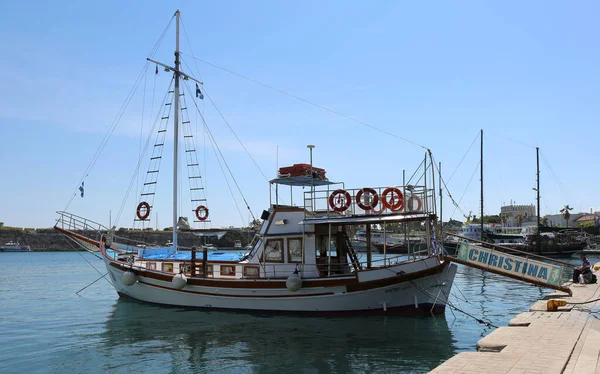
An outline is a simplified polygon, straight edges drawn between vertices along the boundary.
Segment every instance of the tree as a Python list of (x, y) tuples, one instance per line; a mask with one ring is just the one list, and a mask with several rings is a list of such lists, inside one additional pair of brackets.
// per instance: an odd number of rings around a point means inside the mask
[(502, 213), (499, 215), (502, 225), (505, 226), (506, 226), (508, 221), (509, 215), (506, 213)]
[(542, 226), (547, 226), (548, 224), (548, 216), (543, 216), (545, 217), (541, 218), (540, 222)]
[(567, 203), (560, 211), (560, 212), (565, 220), (566, 222), (566, 226), (568, 229), (568, 221), (571, 215), (569, 211), (573, 209)]
[(524, 214), (520, 213), (516, 215), (515, 214), (515, 219), (517, 220), (519, 227), (521, 227), (523, 222), (525, 218)]

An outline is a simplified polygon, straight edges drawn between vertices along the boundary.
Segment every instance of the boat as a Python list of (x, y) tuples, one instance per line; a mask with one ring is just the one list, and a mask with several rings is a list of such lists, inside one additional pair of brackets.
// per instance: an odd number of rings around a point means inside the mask
[[(124, 249), (114, 229), (69, 212), (60, 211), (54, 228), (86, 249), (100, 252), (113, 287), (120, 297), (151, 304), (213, 310), (278, 313), (321, 316), (380, 315), (438, 315), (444, 313), (458, 266), (446, 260), (436, 244), (435, 237), (439, 230), (436, 216), (434, 189), (425, 184), (417, 185), (390, 184), (386, 186), (349, 188), (344, 183), (330, 181), (319, 168), (316, 173), (290, 173), (288, 169), (281, 169), (269, 183), (270, 206), (262, 212), (260, 228), (249, 252), (243, 255), (230, 252), (210, 252), (200, 245), (185, 251), (178, 246), (178, 231), (203, 233), (203, 229), (180, 228), (177, 224), (180, 218), (178, 204), (173, 204), (172, 246)], [(365, 262), (360, 262), (349, 237), (355, 228), (405, 222), (422, 223), (426, 230), (426, 243), (424, 250), (411, 256), (386, 256), (374, 260), (368, 250)], [(178, 116), (180, 105), (180, 82), (187, 80), (202, 84), (181, 70), (179, 50), (176, 46), (174, 66), (147, 59), (173, 73), (174, 86), (172, 98), (175, 117), (173, 123), (173, 144), (179, 144)], [(149, 219), (152, 206), (146, 199), (150, 193), (143, 189), (135, 213), (135, 221), (143, 223)], [(173, 184), (173, 202), (178, 201), (179, 184), (177, 147), (174, 147)], [(207, 222), (210, 211), (203, 199), (194, 211), (200, 224)], [(281, 196), (299, 197), (303, 205), (281, 204)], [(178, 47), (180, 11), (174, 13)], [(420, 203), (403, 205), (404, 198)], [(373, 211), (380, 201), (383, 207)], [(313, 165), (311, 152), (310, 170)]]
[(456, 249), (461, 243), (461, 239), (473, 240), (479, 240), (483, 237), (483, 240), (492, 244), (500, 245), (506, 248), (516, 249), (522, 252), (539, 254), (546, 256), (569, 256), (585, 249), (588, 245), (588, 239), (586, 234), (582, 230), (574, 229), (556, 228), (541, 226), (539, 228), (540, 234), (540, 244), (539, 249), (536, 242), (537, 234), (537, 226), (527, 226), (519, 228), (514, 228), (504, 227), (500, 225), (488, 224), (483, 224), (483, 236), (481, 234), (481, 224), (464, 224), (462, 229), (458, 234), (460, 238), (449, 236), (444, 240), (443, 244), (448, 253), (453, 254)]
[(14, 242), (8, 242), (1, 246), (0, 247), (0, 252), (27, 252), (31, 251), (30, 246), (26, 245), (21, 245), (18, 240)]

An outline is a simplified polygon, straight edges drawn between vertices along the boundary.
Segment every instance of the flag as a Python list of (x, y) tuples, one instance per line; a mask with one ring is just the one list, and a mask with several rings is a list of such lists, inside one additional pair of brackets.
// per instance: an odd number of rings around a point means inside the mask
[(156, 65), (155, 71), (155, 75), (158, 75), (158, 65)]
[(201, 99), (201, 101), (204, 97), (197, 83), (196, 84), (196, 97)]
[(81, 186), (79, 188), (80, 194), (83, 199), (84, 195), (84, 182), (82, 182)]

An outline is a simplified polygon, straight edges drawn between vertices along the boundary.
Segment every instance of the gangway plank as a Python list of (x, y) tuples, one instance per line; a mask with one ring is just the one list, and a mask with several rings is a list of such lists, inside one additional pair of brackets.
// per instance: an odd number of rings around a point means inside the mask
[[(574, 267), (569, 263), (485, 242), (453, 234), (449, 234), (465, 240), (457, 248), (457, 256), (445, 255), (446, 260), (482, 270), (513, 279), (536, 285), (561, 291), (572, 296), (572, 290), (568, 287), (561, 285), (561, 279), (566, 267)], [(519, 255), (507, 252), (519, 253)]]

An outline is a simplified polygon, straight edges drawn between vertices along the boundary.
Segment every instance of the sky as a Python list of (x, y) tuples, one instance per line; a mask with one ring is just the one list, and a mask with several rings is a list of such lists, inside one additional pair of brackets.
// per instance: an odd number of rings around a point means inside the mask
[[(309, 162), (308, 144), (314, 144), (313, 165), (326, 169), (328, 178), (349, 188), (401, 186), (403, 169), (411, 176), (423, 159), (425, 147), (431, 149), (436, 163), (442, 162), (442, 176), (459, 208), (455, 208), (444, 190), (444, 220), (452, 218), (464, 221), (464, 214), (480, 212), (479, 166), (481, 129), (484, 134), (484, 213), (498, 214), (503, 204), (535, 204), (536, 146), (540, 151), (541, 215), (555, 214), (568, 203), (577, 213), (600, 209), (598, 194), (600, 179), (595, 155), (600, 138), (598, 98), (600, 51), (597, 47), (599, 2), (590, 1), (568, 2), (552, 1), (457, 1), (453, 2), (349, 1), (226, 1), (212, 2), (182, 1), (166, 2), (69, 2), (59, 1), (1, 2), (0, 31), (0, 176), (0, 221), (11, 227), (52, 227), (60, 209), (106, 224), (131, 227), (146, 169), (142, 163), (140, 177), (133, 179), (140, 154), (169, 83), (169, 74), (145, 63), (148, 56), (172, 65), (176, 29), (172, 23), (155, 53), (153, 49), (177, 8), (182, 12), (181, 47), (184, 71), (202, 81), (205, 98), (198, 105), (235, 180), (223, 176), (196, 111), (190, 111), (210, 214), (210, 227), (243, 226), (269, 206), (269, 179), (274, 178), (278, 167)], [(171, 175), (161, 171), (149, 226), (161, 228), (171, 226)], [(172, 140), (166, 139), (163, 168), (169, 169)], [(119, 112), (135, 82), (139, 83), (123, 115)], [(182, 215), (192, 216), (192, 208), (183, 200)], [(76, 190), (84, 180), (86, 193), (82, 199)], [(95, 157), (109, 130), (110, 138)], [(253, 214), (245, 210), (244, 198)], [(112, 131), (114, 118), (120, 119)]]

